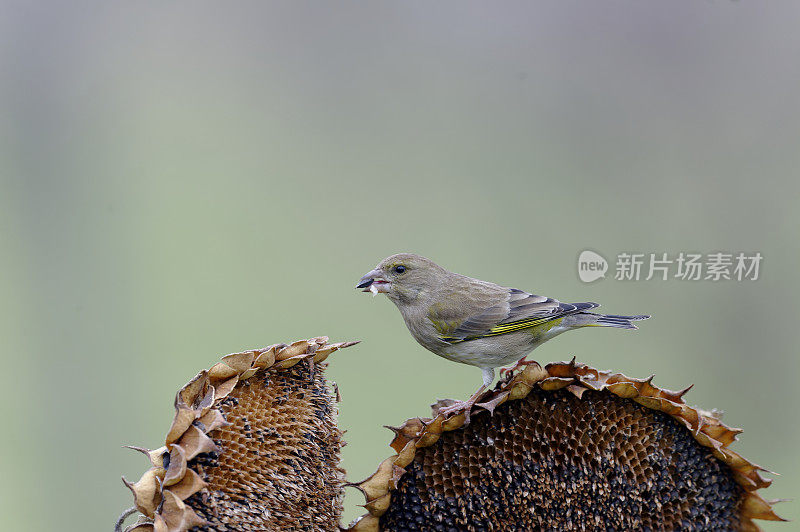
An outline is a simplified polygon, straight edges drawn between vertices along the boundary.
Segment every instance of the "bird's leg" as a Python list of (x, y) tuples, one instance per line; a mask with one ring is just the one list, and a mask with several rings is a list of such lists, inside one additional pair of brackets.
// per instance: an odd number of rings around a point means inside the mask
[(476, 392), (471, 395), (466, 401), (458, 401), (451, 405), (438, 410), (438, 413), (444, 415), (446, 419), (451, 414), (456, 415), (462, 411), (465, 413), (465, 426), (469, 424), (470, 420), (471, 409), (486, 390), (490, 386), (494, 379), (494, 368), (482, 368), (483, 376), (483, 383)]
[(534, 361), (526, 361), (526, 355), (516, 362), (514, 366), (510, 368), (502, 368), (500, 371), (501, 378), (505, 376), (506, 373), (512, 373), (518, 369), (525, 367), (529, 365), (538, 364), (538, 362)]

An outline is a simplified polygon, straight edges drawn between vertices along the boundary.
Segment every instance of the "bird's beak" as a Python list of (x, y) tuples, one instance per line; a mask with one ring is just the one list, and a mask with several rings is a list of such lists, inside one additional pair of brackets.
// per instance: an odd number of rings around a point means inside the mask
[(388, 292), (390, 282), (384, 278), (382, 272), (376, 269), (369, 272), (361, 278), (356, 288), (361, 288), (363, 292), (372, 292), (374, 296), (375, 294)]

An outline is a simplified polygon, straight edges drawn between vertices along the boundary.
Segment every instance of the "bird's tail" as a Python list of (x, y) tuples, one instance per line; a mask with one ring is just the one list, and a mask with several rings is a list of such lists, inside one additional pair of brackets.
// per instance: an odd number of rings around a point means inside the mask
[(589, 313), (583, 313), (589, 315), (596, 316), (594, 323), (586, 324), (589, 326), (601, 326), (625, 329), (637, 329), (637, 327), (631, 322), (644, 320), (651, 317), (648, 315), (623, 316), (619, 315), (605, 315)]

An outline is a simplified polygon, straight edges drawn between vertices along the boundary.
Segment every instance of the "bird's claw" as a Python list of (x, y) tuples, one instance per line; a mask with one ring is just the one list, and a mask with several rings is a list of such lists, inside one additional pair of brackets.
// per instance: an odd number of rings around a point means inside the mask
[[(439, 408), (435, 411), (434, 415), (443, 415), (445, 420), (449, 418), (450, 414), (457, 415), (462, 412), (465, 414), (465, 420), (464, 427), (470, 423), (471, 410), (476, 403), (486, 392), (486, 385), (482, 385), (467, 401), (454, 401), (451, 403), (446, 405), (442, 405), (443, 401), (438, 401)], [(491, 403), (492, 401), (487, 402)]]
[(489, 411), (490, 415), (493, 415), (495, 408), (504, 402), (510, 393), (511, 392), (506, 391), (498, 394), (497, 396), (488, 401), (483, 402), (479, 403), (475, 403), (475, 405), (485, 409), (485, 410)]
[(470, 417), (470, 412), (474, 402), (470, 403), (470, 401), (456, 401), (446, 406), (438, 409), (436, 413), (438, 415), (443, 415), (445, 420), (462, 412), (465, 414), (466, 421), (465, 425), (469, 423)]

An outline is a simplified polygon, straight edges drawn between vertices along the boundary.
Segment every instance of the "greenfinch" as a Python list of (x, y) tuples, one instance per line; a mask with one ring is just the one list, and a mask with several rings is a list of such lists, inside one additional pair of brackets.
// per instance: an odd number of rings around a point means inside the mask
[(588, 311), (600, 305), (590, 302), (569, 304), (550, 298), (476, 279), (448, 271), (427, 258), (412, 253), (403, 253), (390, 256), (380, 262), (376, 268), (362, 277), (356, 287), (376, 294), (383, 293), (397, 306), (412, 336), (426, 349), (446, 359), (480, 368), (483, 375), (483, 385), (466, 401), (458, 401), (438, 411), (446, 416), (463, 410), (468, 423), (471, 408), (493, 382), (496, 368), (517, 362), (516, 368), (527, 363), (523, 358), (542, 343), (568, 330), (595, 326), (629, 329), (637, 328), (632, 322), (650, 318), (646, 315), (627, 316), (598, 314)]

